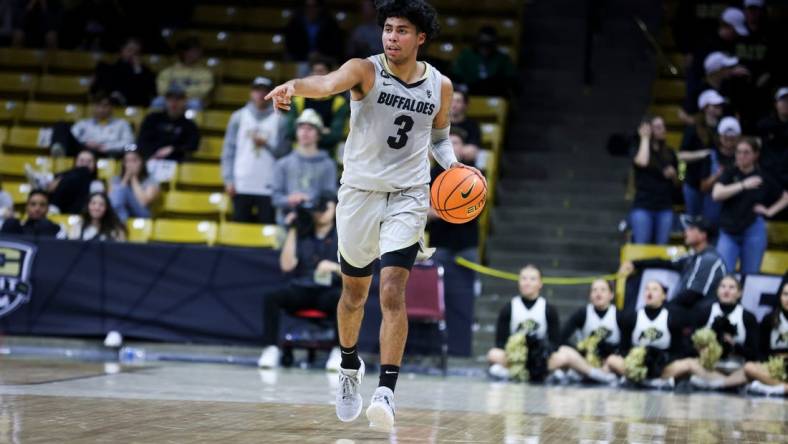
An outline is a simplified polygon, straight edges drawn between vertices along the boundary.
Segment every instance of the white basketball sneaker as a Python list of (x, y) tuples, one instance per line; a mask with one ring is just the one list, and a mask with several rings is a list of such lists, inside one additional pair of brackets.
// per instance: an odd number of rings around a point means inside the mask
[(278, 347), (273, 345), (265, 347), (262, 352), (260, 357), (257, 362), (259, 368), (273, 369), (274, 368), (278, 368), (281, 356), (281, 353)]
[(366, 416), (370, 423), (370, 427), (385, 432), (391, 432), (393, 428), (395, 415), (394, 394), (388, 387), (381, 387), (377, 388), (372, 397), (371, 403), (366, 412)]
[(339, 386), (336, 393), (336, 413), (339, 420), (343, 422), (349, 422), (355, 420), (360, 415), (363, 405), (363, 400), (359, 392), (359, 388), (365, 372), (365, 364), (359, 356), (360, 366), (358, 370), (344, 369), (340, 367), (338, 372), (339, 380)]

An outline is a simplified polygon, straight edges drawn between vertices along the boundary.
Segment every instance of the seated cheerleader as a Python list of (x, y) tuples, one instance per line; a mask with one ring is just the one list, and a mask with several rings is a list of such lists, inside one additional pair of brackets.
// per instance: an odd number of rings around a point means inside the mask
[(744, 372), (748, 380), (752, 381), (747, 387), (748, 393), (777, 396), (785, 396), (788, 391), (788, 280), (784, 279), (781, 285), (778, 305), (772, 313), (762, 321), (761, 337), (763, 356), (768, 360), (764, 362), (746, 362)]
[(632, 382), (654, 388), (674, 388), (673, 376), (668, 370), (669, 364), (677, 358), (683, 356), (682, 333), (686, 322), (681, 314), (675, 309), (669, 308), (665, 303), (667, 297), (665, 288), (658, 281), (648, 281), (645, 287), (645, 306), (632, 315), (625, 316), (622, 325), (621, 351), (623, 355), (613, 354), (607, 358), (606, 365), (612, 372), (625, 377)]
[(678, 360), (666, 367), (666, 372), (675, 378), (691, 375), (690, 382), (694, 387), (704, 389), (721, 389), (743, 385), (746, 381), (742, 367), (745, 361), (754, 359), (758, 355), (759, 337), (758, 323), (754, 315), (740, 305), (741, 293), (741, 285), (733, 275), (727, 275), (720, 282), (717, 289), (717, 301), (703, 308), (698, 315), (696, 322), (696, 330), (692, 337), (692, 341), (698, 356)]
[[(561, 381), (567, 379), (565, 371), (572, 370), (587, 378), (597, 382), (608, 384), (617, 381), (617, 376), (609, 371), (608, 367), (604, 364), (606, 358), (618, 350), (621, 338), (621, 314), (612, 303), (614, 295), (609, 283), (601, 278), (592, 283), (590, 294), (590, 303), (576, 311), (565, 325), (561, 334), (561, 347), (548, 359), (548, 369), (557, 381)], [(568, 345), (573, 338), (577, 339), (575, 347)]]
[(559, 339), (559, 321), (557, 312), (540, 294), (543, 285), (541, 272), (535, 265), (527, 265), (520, 270), (518, 284), (520, 295), (513, 297), (510, 303), (501, 309), (497, 321), (495, 347), (489, 350), (487, 357), (491, 366), (489, 371), (492, 376), (521, 381), (543, 381), (547, 374), (547, 358), (553, 350), (551, 344), (557, 344)]

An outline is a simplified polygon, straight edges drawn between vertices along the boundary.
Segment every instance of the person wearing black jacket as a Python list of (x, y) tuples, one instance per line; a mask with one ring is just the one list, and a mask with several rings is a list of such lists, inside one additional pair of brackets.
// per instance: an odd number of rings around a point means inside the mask
[[(778, 302), (772, 313), (764, 318), (761, 325), (761, 360), (782, 360), (783, 368), (783, 375), (788, 374), (788, 273), (786, 273), (779, 288)], [(746, 363), (743, 370), (747, 380), (752, 381), (747, 387), (747, 392), (764, 395), (785, 396), (788, 392), (788, 378), (776, 379), (765, 363), (752, 361)]]
[(520, 294), (512, 298), (509, 304), (505, 305), (499, 313), (497, 320), (495, 346), (489, 350), (487, 355), (488, 361), (491, 365), (490, 372), (493, 376), (508, 377), (507, 364), (505, 349), (507, 341), (511, 335), (520, 332), (525, 333), (527, 339), (528, 353), (526, 364), (531, 381), (541, 381), (547, 374), (547, 357), (558, 346), (560, 339), (560, 323), (557, 311), (540, 294), (542, 287), (542, 275), (540, 269), (530, 264), (520, 269), (518, 286)]
[(47, 193), (42, 190), (32, 190), (28, 196), (26, 206), (27, 219), (23, 222), (15, 218), (7, 219), (2, 226), (0, 233), (5, 234), (11, 234), (58, 238), (65, 238), (65, 233), (59, 225), (51, 221), (46, 218), (49, 207), (49, 199)]
[(336, 21), (325, 7), (325, 0), (305, 0), (303, 9), (295, 14), (287, 25), (284, 31), (286, 52), (290, 60), (302, 62), (307, 60), (312, 53), (319, 53), (337, 60), (342, 59), (343, 46), (342, 31)]
[[(617, 352), (621, 341), (621, 330), (623, 316), (612, 303), (614, 295), (609, 282), (599, 279), (592, 283), (589, 299), (589, 304), (577, 310), (563, 327), (560, 340), (561, 346), (550, 357), (548, 361), (548, 370), (561, 381), (563, 371), (571, 369), (594, 381), (604, 383), (613, 383), (617, 377), (605, 366), (595, 367), (587, 360), (588, 352), (596, 355), (601, 364), (610, 355)], [(595, 350), (578, 350), (580, 343), (595, 334), (600, 339)], [(573, 338), (578, 340), (573, 344)]]
[(712, 389), (734, 387), (745, 384), (746, 380), (741, 367), (745, 360), (752, 360), (758, 356), (759, 336), (759, 327), (755, 316), (741, 305), (741, 285), (734, 275), (727, 275), (721, 280), (717, 289), (717, 301), (706, 306), (696, 314), (695, 329), (709, 328), (715, 332), (718, 342), (722, 348), (721, 363), (726, 363), (727, 370), (717, 366), (720, 370), (708, 370), (703, 367), (698, 357), (685, 358), (672, 363), (666, 371), (670, 371), (673, 378), (691, 375), (690, 382), (695, 388)]
[(661, 268), (670, 269), (681, 273), (677, 292), (671, 303), (678, 304), (686, 308), (692, 308), (699, 302), (703, 300), (711, 301), (714, 297), (719, 282), (728, 271), (721, 257), (710, 243), (715, 233), (713, 225), (701, 217), (685, 217), (681, 219), (685, 227), (684, 235), (686, 244), (690, 249), (691, 253), (672, 260), (656, 259), (646, 259), (634, 261), (626, 261), (620, 266), (619, 275), (629, 275), (634, 271), (649, 268)]
[(155, 77), (152, 71), (141, 62), (141, 42), (135, 38), (129, 38), (124, 43), (120, 50), (119, 58), (113, 63), (99, 62), (95, 69), (94, 80), (90, 89), (91, 93), (95, 94), (102, 91), (108, 94), (117, 94), (123, 98), (125, 105), (129, 106), (148, 107), (156, 95), (156, 88)]
[(648, 370), (644, 385), (655, 388), (674, 387), (674, 382), (671, 363), (686, 356), (683, 338), (683, 330), (689, 323), (685, 314), (679, 309), (668, 307), (666, 303), (666, 288), (657, 281), (650, 281), (646, 283), (645, 306), (635, 312), (625, 315), (622, 322), (622, 334), (620, 350), (621, 354), (613, 354), (607, 358), (606, 365), (613, 372), (619, 375), (625, 375), (625, 357), (633, 347), (645, 347), (648, 352), (646, 366)]
[(166, 93), (166, 106), (164, 111), (151, 113), (144, 120), (141, 126), (137, 143), (138, 148), (146, 159), (166, 159), (180, 161), (184, 160), (187, 152), (193, 152), (198, 149), (200, 138), (199, 130), (193, 121), (185, 117), (186, 103), (186, 91), (174, 84)]

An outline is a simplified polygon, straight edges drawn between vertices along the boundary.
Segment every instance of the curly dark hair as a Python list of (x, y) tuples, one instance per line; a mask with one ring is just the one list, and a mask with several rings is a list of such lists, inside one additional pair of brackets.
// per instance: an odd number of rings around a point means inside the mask
[(375, 5), (378, 12), (377, 18), (379, 26), (383, 27), (387, 19), (391, 17), (400, 17), (408, 20), (415, 25), (418, 31), (426, 34), (427, 41), (434, 39), (438, 34), (440, 30), (437, 17), (437, 13), (433, 6), (422, 0), (376, 0)]

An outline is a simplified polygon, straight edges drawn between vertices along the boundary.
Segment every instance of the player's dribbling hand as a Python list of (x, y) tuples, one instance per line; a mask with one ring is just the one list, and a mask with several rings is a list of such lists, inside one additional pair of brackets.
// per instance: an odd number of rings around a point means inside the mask
[(487, 187), (487, 182), (486, 178), (482, 172), (478, 169), (474, 167), (467, 165), (464, 164), (460, 162), (455, 162), (450, 166), (450, 170), (452, 168), (463, 168), (468, 169), (474, 172), (480, 177), (481, 177), (484, 183), (486, 189)]
[(265, 97), (266, 100), (272, 99), (274, 107), (283, 111), (289, 111), (291, 106), (291, 99), (294, 94), (294, 90), (293, 81), (290, 81), (278, 86), (268, 93)]

